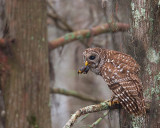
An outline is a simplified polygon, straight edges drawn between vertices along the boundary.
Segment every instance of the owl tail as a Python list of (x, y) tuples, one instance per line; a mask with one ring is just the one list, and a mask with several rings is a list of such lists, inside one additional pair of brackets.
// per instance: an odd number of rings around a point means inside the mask
[(136, 116), (140, 116), (145, 114), (146, 113), (145, 110), (144, 100), (140, 100), (142, 99), (139, 97), (133, 97), (132, 95), (128, 95), (130, 94), (126, 92), (128, 91), (124, 89), (124, 88), (120, 86), (113, 91), (119, 100), (121, 105), (122, 105), (122, 106), (127, 112)]
[(136, 99), (138, 111), (137, 112), (137, 116), (144, 115), (146, 114), (146, 110), (144, 98), (142, 96), (141, 98), (137, 97)]
[[(145, 115), (146, 112), (144, 104), (140, 98), (139, 97), (135, 98), (134, 96), (134, 98), (130, 96), (127, 95), (127, 93), (123, 95), (127, 96), (125, 98), (126, 99), (121, 99), (125, 97), (121, 96), (119, 98), (121, 104), (126, 111), (129, 111), (127, 112), (135, 116), (140, 116)], [(126, 98), (127, 97), (127, 100)]]

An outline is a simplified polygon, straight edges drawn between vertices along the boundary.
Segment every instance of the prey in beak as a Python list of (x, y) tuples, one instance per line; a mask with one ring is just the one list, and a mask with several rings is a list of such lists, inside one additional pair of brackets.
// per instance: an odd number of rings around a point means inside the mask
[(87, 74), (89, 70), (88, 61), (86, 61), (85, 63), (85, 67), (84, 65), (81, 69), (78, 70), (78, 74)]

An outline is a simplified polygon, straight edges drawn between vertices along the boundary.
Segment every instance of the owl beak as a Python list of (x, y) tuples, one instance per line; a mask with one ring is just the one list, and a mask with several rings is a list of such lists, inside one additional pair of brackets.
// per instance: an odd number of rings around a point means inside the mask
[(88, 61), (85, 61), (85, 66), (84, 66), (80, 69), (78, 70), (78, 74), (87, 74), (89, 70), (89, 68), (88, 64), (89, 66)]
[(85, 66), (88, 66), (88, 61), (86, 61), (85, 64)]

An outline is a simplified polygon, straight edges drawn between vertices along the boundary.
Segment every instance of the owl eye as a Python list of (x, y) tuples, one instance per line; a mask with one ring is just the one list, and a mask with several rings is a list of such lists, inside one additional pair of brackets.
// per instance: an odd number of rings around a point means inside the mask
[(95, 58), (95, 56), (90, 56), (89, 58), (90, 60), (94, 60)]

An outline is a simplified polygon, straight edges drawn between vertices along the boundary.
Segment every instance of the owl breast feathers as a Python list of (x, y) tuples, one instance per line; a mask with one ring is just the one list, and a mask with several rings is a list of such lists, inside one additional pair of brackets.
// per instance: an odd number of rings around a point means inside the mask
[(140, 67), (132, 57), (126, 54), (116, 51), (98, 48), (87, 48), (83, 53), (84, 57), (85, 65), (89, 67), (90, 70), (97, 74), (102, 76), (108, 86), (113, 92), (118, 99), (123, 108), (131, 114), (135, 115), (136, 116), (145, 114), (146, 111), (145, 106), (143, 95), (142, 87), (142, 83), (138, 76), (138, 73), (140, 69)]

